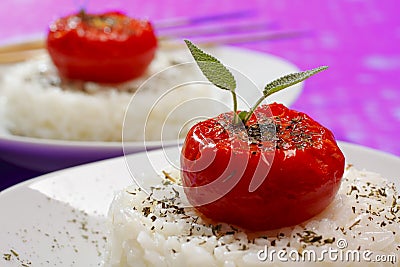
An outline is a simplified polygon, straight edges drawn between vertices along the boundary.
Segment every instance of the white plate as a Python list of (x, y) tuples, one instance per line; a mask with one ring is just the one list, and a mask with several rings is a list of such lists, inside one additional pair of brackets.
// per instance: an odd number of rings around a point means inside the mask
[[(5, 160), (22, 167), (45, 172), (52, 171), (80, 164), (98, 160), (122, 155), (122, 144), (119, 142), (94, 142), (53, 140), (33, 138), (17, 136), (11, 134), (5, 130), (0, 128), (0, 157)], [(261, 90), (266, 83), (281, 76), (282, 75), (298, 71), (297, 67), (283, 59), (263, 53), (231, 47), (223, 47), (214, 49), (212, 53), (228, 66), (233, 68), (248, 76), (257, 86)], [(298, 97), (302, 90), (303, 84), (298, 84), (289, 89), (279, 92), (269, 98), (269, 102), (275, 101), (290, 106)], [(146, 142), (146, 146), (141, 142), (129, 142), (124, 144), (124, 149), (130, 153), (142, 151), (149, 149), (159, 148), (162, 143), (155, 141), (153, 142)], [(237, 90), (237, 94), (253, 104), (258, 97), (257, 92), (239, 86)], [(176, 144), (177, 140), (164, 142), (164, 145)], [(240, 78), (238, 83), (240, 86)]]
[[(126, 162), (134, 165), (136, 173), (159, 173), (170, 165), (165, 155), (174, 161), (177, 157), (178, 149), (170, 148), (164, 151), (158, 150), (146, 153), (140, 153), (128, 156), (126, 161), (121, 157), (76, 167), (56, 172), (19, 184), (0, 193), (0, 208), (2, 215), (0, 222), (0, 256), (11, 254), (11, 250), (15, 251), (19, 256), (12, 255), (10, 262), (0, 257), (0, 266), (21, 266), (22, 262), (31, 262), (31, 266), (99, 266), (103, 255), (105, 242), (103, 238), (106, 233), (105, 217), (115, 191), (123, 188), (133, 183)], [(340, 142), (340, 146), (346, 157), (347, 162), (353, 163), (357, 168), (379, 172), (388, 179), (394, 182), (400, 189), (400, 158), (385, 153), (351, 144)], [(149, 165), (149, 158), (154, 165)]]

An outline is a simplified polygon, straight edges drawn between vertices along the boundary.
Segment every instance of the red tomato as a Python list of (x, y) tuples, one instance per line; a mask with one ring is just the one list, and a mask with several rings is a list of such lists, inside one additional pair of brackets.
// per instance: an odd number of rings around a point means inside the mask
[(250, 230), (268, 230), (297, 224), (308, 219), (324, 210), (333, 200), (339, 188), (344, 169), (344, 157), (337, 145), (332, 133), (307, 115), (287, 108), (283, 105), (276, 103), (259, 107), (247, 123), (245, 130), (241, 131), (231, 125), (232, 112), (199, 123), (191, 128), (185, 140), (182, 150), (181, 159), (183, 184), (189, 202), (208, 218), (218, 222), (226, 222)]
[(61, 76), (66, 78), (83, 80), (106, 83), (115, 83), (124, 82), (142, 75), (154, 57), (157, 46), (157, 40), (151, 24), (147, 21), (143, 21), (131, 18), (119, 12), (110, 12), (98, 15), (94, 14), (88, 14), (81, 12), (81, 13), (68, 16), (59, 19), (52, 24), (50, 26), (47, 38), (47, 48), (50, 55)]

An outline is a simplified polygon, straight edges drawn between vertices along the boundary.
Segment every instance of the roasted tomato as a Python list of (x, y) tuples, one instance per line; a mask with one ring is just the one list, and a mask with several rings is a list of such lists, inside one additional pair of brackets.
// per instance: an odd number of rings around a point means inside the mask
[(182, 178), (188, 200), (198, 211), (214, 221), (230, 223), (249, 230), (268, 230), (297, 224), (308, 219), (324, 210), (333, 200), (339, 188), (344, 169), (344, 157), (331, 132), (304, 113), (288, 109), (281, 104), (274, 104), (259, 106), (243, 128), (232, 125), (232, 113), (222, 114), (218, 117), (206, 120), (193, 126), (186, 137), (181, 154)]
[(49, 30), (47, 38), (47, 48), (52, 60), (59, 72), (60, 76), (67, 78), (105, 83), (115, 83), (124, 82), (135, 78), (143, 74), (154, 57), (157, 46), (157, 40), (154, 31), (150, 22), (130, 18), (123, 14), (118, 12), (110, 12), (102, 14), (87, 14), (81, 11), (80, 13), (61, 18), (51, 24)]

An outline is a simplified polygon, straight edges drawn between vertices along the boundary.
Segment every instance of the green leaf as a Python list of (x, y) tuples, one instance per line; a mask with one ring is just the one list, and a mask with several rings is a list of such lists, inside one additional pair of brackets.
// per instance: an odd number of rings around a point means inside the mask
[(246, 117), (248, 114), (248, 112), (246, 111), (241, 111), (238, 115), (241, 121), (243, 121)]
[(188, 40), (184, 40), (189, 49), (192, 55), (200, 69), (207, 79), (216, 86), (222, 89), (231, 91), (233, 92), (236, 88), (236, 82), (234, 77), (230, 71), (216, 58), (204, 52)]
[(273, 81), (265, 86), (263, 93), (264, 93), (264, 97), (266, 97), (274, 93), (286, 88), (303, 81), (308, 78), (315, 74), (324, 70), (328, 68), (327, 66), (323, 66), (309, 70), (297, 73), (286, 75)]

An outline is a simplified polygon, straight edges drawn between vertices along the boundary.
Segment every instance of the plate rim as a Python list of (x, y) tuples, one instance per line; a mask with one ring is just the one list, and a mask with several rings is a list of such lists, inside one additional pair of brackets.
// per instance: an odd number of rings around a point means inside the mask
[[(48, 178), (55, 177), (61, 173), (69, 172), (71, 170), (82, 168), (86, 168), (90, 166), (103, 165), (104, 163), (108, 163), (112, 164), (113, 161), (124, 161), (124, 165), (128, 168), (125, 156), (126, 157), (138, 157), (161, 153), (165, 148), (153, 149), (155, 150), (145, 151), (139, 152), (102, 160), (92, 162), (66, 168), (55, 171), (31, 178), (11, 186), (1, 191), (0, 192), (0, 202), (3, 195), (15, 190), (21, 187), (27, 186), (38, 181), (44, 180)], [(353, 150), (364, 151), (375, 154), (379, 157), (386, 157), (399, 162), (400, 164), (400, 157), (390, 153), (379, 150), (369, 147), (357, 144), (338, 140), (337, 142), (339, 147), (343, 150), (347, 150), (349, 149)], [(175, 148), (171, 147), (170, 149)]]
[[(72, 140), (54, 139), (40, 138), (16, 135), (8, 132), (0, 132), (0, 142), (8, 142), (18, 144), (27, 144), (35, 146), (41, 145), (42, 146), (50, 147), (83, 148), (81, 149), (99, 148), (107, 150), (119, 149), (126, 146), (127, 148), (148, 147), (157, 147), (165, 143), (168, 145), (176, 143), (176, 140), (168, 140), (162, 141), (158, 140), (146, 141), (127, 141), (128, 142), (120, 141), (86, 141)], [(210, 48), (213, 49), (228, 52), (251, 54), (255, 56), (262, 56), (275, 61), (279, 61), (297, 72), (300, 68), (292, 62), (282, 57), (265, 52), (229, 45), (223, 45)], [(304, 82), (302, 82), (297, 85), (297, 90), (293, 90), (293, 98), (287, 106), (291, 106), (300, 96), (304, 89)], [(145, 142), (145, 146), (142, 145)]]

